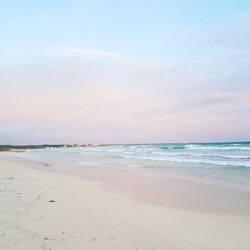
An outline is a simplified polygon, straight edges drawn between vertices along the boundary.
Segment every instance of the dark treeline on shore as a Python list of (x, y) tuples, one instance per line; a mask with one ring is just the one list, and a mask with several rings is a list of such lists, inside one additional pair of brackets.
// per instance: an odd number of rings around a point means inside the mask
[(41, 145), (0, 145), (0, 151), (7, 151), (20, 150), (35, 149), (52, 148), (72, 147), (84, 147), (87, 145), (73, 144), (43, 144)]

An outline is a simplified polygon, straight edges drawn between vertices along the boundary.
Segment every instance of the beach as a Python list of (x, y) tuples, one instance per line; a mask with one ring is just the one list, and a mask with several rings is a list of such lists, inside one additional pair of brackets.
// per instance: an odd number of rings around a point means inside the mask
[[(171, 180), (167, 183), (158, 185), (148, 177), (136, 172), (128, 172), (122, 169), (105, 168), (105, 172), (99, 168), (83, 168), (69, 167), (58, 164), (54, 166), (23, 162), (14, 159), (10, 160), (9, 153), (1, 153), (0, 158), (0, 200), (1, 232), (0, 241), (1, 249), (12, 250), (30, 249), (34, 250), (39, 249), (108, 249), (144, 249), (231, 249), (248, 250), (250, 245), (250, 204), (249, 193), (229, 190), (230, 189), (184, 181), (177, 181)], [(92, 161), (96, 163), (105, 160), (93, 155)], [(166, 195), (155, 195), (160, 192)]]
[(0, 250), (250, 250), (250, 0), (198, 1), (169, 0), (161, 1), (104, 1), (98, 0), (22, 1), (1, 1), (0, 16), (1, 23), (0, 66)]

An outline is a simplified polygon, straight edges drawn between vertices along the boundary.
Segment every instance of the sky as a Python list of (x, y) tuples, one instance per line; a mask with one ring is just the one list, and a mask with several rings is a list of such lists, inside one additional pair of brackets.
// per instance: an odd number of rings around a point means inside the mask
[(1, 2), (0, 19), (0, 144), (84, 143), (146, 143), (169, 142), (250, 141), (250, 2), (245, 0), (199, 0), (110, 1), (57, 0), (29, 1), (10, 0)]

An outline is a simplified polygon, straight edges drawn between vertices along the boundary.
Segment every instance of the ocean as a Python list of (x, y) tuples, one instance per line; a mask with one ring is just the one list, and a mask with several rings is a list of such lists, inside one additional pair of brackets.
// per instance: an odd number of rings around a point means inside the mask
[(193, 180), (212, 184), (221, 185), (243, 191), (250, 192), (250, 142), (233, 142), (231, 143), (190, 143), (164, 144), (141, 144), (119, 145), (108, 145), (96, 147), (62, 148), (52, 148), (29, 150), (23, 153), (13, 154), (15, 157), (32, 161), (38, 161), (49, 164), (57, 163), (81, 166), (81, 167), (95, 165), (105, 167), (105, 163), (85, 162), (86, 155), (93, 155), (99, 157), (108, 157), (110, 164), (114, 158), (117, 162), (122, 161), (124, 166), (129, 169), (158, 169), (165, 170), (169, 178), (173, 178)]

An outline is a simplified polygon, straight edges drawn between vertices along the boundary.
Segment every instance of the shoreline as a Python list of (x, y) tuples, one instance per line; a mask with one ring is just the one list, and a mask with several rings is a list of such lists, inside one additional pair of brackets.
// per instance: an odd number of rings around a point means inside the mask
[[(0, 209), (2, 219), (0, 226), (1, 231), (0, 244), (5, 250), (48, 249), (59, 250), (98, 249), (118, 249), (122, 250), (139, 249), (147, 250), (152, 249), (195, 250), (216, 249), (231, 250), (236, 249), (247, 250), (250, 243), (249, 233), (250, 229), (250, 215), (219, 213), (211, 213), (185, 209), (172, 208), (148, 203), (105, 187), (101, 182), (75, 176), (67, 173), (46, 171), (10, 161), (0, 156), (1, 195), (0, 200), (1, 204)], [(125, 182), (129, 181), (125, 177)]]
[[(130, 169), (123, 167), (124, 159), (116, 159), (115, 166), (109, 163), (111, 158), (98, 156), (84, 155), (88, 164), (84, 166), (78, 166), (66, 164), (50, 164), (32, 161), (26, 163), (21, 161), (19, 163), (27, 166), (33, 169), (55, 173), (64, 174), (77, 177), (83, 180), (98, 183), (106, 190), (127, 196), (130, 198), (149, 204), (169, 208), (174, 208), (207, 213), (222, 214), (241, 215), (250, 216), (250, 192), (236, 190), (232, 188), (218, 185), (191, 180), (169, 178), (168, 173), (165, 169), (158, 168), (154, 170), (145, 168)], [(162, 176), (162, 178), (152, 178), (153, 175)]]

